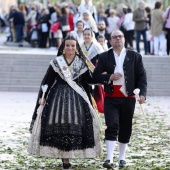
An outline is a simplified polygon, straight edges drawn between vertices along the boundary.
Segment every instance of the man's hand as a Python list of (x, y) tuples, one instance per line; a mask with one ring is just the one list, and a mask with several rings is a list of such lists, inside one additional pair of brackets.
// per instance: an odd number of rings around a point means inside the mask
[(143, 96), (139, 96), (139, 100), (138, 100), (140, 104), (144, 103), (145, 99), (145, 97)]
[(119, 80), (122, 76), (123, 75), (119, 73), (115, 73), (110, 76), (110, 81), (114, 81)]

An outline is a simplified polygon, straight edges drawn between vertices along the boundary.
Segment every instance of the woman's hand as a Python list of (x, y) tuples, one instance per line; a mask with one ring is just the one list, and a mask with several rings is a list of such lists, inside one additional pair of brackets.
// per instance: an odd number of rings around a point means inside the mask
[(46, 104), (45, 103), (45, 99), (41, 99), (40, 97), (39, 102), (39, 104), (42, 105)]

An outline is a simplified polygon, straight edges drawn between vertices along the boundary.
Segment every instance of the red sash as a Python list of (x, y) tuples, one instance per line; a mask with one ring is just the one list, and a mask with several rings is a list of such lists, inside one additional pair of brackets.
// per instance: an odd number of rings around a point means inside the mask
[(114, 90), (112, 94), (105, 93), (105, 97), (119, 97), (130, 98), (134, 98), (135, 96), (136, 95), (128, 96), (129, 97), (124, 96), (124, 95), (120, 90), (120, 89), (122, 85), (114, 85), (113, 88)]

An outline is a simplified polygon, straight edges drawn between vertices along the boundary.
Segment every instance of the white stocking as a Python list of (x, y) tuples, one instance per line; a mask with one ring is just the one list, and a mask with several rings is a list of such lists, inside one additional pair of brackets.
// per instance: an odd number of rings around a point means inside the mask
[(106, 146), (107, 156), (107, 160), (110, 160), (110, 163), (113, 163), (113, 155), (116, 141), (112, 141), (106, 140), (105, 143), (106, 141)]
[(65, 158), (62, 159), (63, 163), (69, 163), (69, 159)]
[(119, 162), (121, 160), (125, 160), (125, 156), (127, 147), (127, 143), (120, 143), (119, 141), (118, 145), (119, 143)]

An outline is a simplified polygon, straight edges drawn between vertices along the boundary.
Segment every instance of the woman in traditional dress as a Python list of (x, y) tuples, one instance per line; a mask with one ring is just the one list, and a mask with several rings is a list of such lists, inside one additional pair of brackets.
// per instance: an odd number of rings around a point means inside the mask
[(94, 33), (97, 33), (98, 31), (97, 25), (91, 14), (88, 10), (84, 10), (83, 12), (82, 10), (82, 14), (78, 19), (78, 20), (82, 20), (84, 24), (84, 29), (87, 28), (91, 28)]
[(94, 65), (96, 64), (96, 59), (95, 57), (96, 55), (101, 53), (105, 51), (103, 49), (102, 47), (97, 41), (95, 38), (95, 36), (93, 32), (90, 28), (85, 28), (83, 32), (84, 41), (82, 45), (81, 43), (81, 48), (83, 52)]
[(88, 10), (91, 14), (96, 22), (97, 20), (97, 12), (96, 8), (93, 4), (92, 0), (81, 0), (81, 4), (78, 6), (78, 10), (80, 13), (81, 15), (83, 11)]
[[(98, 58), (98, 54), (99, 54), (105, 51), (104, 50), (102, 46), (98, 43), (93, 32), (90, 28), (86, 28), (85, 30), (84, 28), (83, 34), (84, 38), (84, 42), (81, 46), (81, 48), (83, 52), (93, 64), (95, 66), (97, 64)], [(104, 92), (101, 86), (95, 85), (97, 86), (93, 87), (93, 94), (97, 107), (97, 108), (100, 113), (103, 113), (104, 111)]]
[[(88, 60), (84, 55), (76, 39), (72, 36), (67, 36), (64, 40), (60, 47), (56, 58), (50, 62), (50, 65), (42, 81), (41, 85), (47, 84), (48, 88), (45, 96), (45, 100), (41, 100), (42, 93), (40, 89), (37, 101), (30, 128), (30, 130), (32, 133), (28, 146), (28, 153), (37, 155), (54, 158), (61, 158), (63, 163), (63, 168), (68, 170), (71, 166), (69, 159), (72, 158), (94, 158), (100, 156), (102, 151), (101, 147), (101, 143), (99, 137), (99, 127), (97, 114), (91, 104), (90, 94), (89, 87), (88, 83), (94, 83), (91, 74), (90, 66)], [(44, 105), (43, 110), (41, 114), (41, 119), (37, 125), (38, 119), (37, 110), (40, 105)]]
[(104, 35), (99, 35), (97, 38), (98, 44), (99, 42), (105, 52), (106, 50), (107, 52), (108, 48), (105, 37)]

